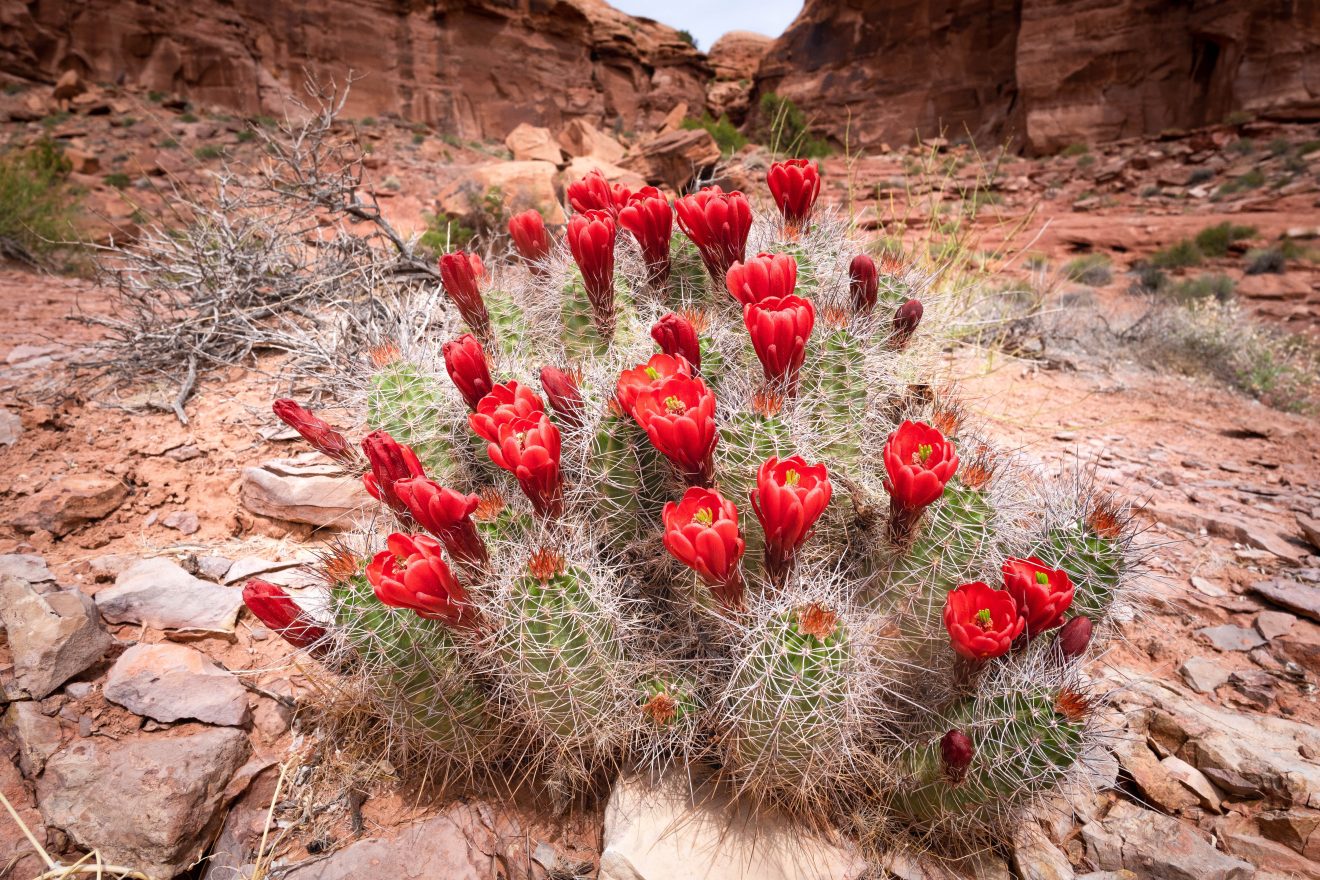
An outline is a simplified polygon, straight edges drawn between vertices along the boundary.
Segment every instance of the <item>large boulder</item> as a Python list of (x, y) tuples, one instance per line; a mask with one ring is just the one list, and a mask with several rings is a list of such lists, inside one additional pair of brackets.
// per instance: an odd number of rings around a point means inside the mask
[(246, 509), (261, 516), (320, 527), (350, 528), (355, 525), (363, 509), (373, 503), (360, 480), (345, 474), (336, 465), (295, 460), (281, 459), (266, 462), (258, 466), (244, 468), (240, 488), (240, 499)]
[(602, 132), (589, 122), (583, 119), (575, 119), (568, 123), (559, 133), (558, 140), (565, 153), (572, 158), (592, 158), (606, 163), (617, 164), (626, 153), (625, 147), (612, 137)]
[(19, 691), (36, 699), (42, 699), (100, 660), (115, 640), (102, 628), (93, 600), (75, 589), (43, 593), (25, 581), (11, 576), (0, 576), (0, 620), (6, 631), (14, 666), (14, 682)]
[(143, 625), (162, 630), (180, 630), (219, 633), (233, 633), (242, 603), (241, 589), (222, 586), (195, 578), (169, 559), (154, 558), (140, 561), (121, 572), (113, 586), (100, 591), (95, 596), (96, 605), (107, 622)]
[(720, 147), (708, 131), (699, 128), (688, 130), (682, 129), (661, 134), (648, 139), (637, 145), (623, 161), (623, 167), (636, 171), (651, 184), (681, 191), (695, 178), (707, 174), (719, 162), (721, 155)]
[(557, 164), (563, 161), (563, 155), (551, 131), (547, 128), (521, 123), (506, 136), (505, 143), (516, 161), (547, 161)]
[(507, 161), (477, 166), (438, 195), (439, 207), (446, 213), (465, 218), (491, 213), (493, 207), (505, 216), (531, 209), (538, 210), (549, 224), (565, 223), (566, 218), (555, 188), (557, 164), (546, 161)]
[(111, 668), (103, 689), (104, 697), (136, 714), (164, 722), (191, 719), (217, 725), (243, 725), (249, 718), (249, 708), (246, 690), (235, 675), (195, 649), (181, 644), (137, 644), (123, 653)]

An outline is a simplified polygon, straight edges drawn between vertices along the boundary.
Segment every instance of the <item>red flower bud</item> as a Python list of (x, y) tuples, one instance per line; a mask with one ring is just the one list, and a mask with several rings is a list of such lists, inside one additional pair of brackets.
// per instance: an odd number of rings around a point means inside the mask
[(529, 417), (511, 419), (500, 424), (496, 436), (488, 445), (488, 453), (492, 462), (513, 475), (539, 515), (546, 517), (557, 517), (562, 511), (562, 477), (560, 467), (561, 446), (559, 430), (545, 413), (541, 412)]
[(817, 521), (829, 503), (832, 493), (832, 487), (825, 464), (807, 465), (802, 457), (797, 455), (781, 460), (774, 456), (764, 462), (758, 471), (756, 487), (750, 493), (751, 503), (764, 532), (767, 570), (773, 575), (785, 571), (798, 549), (810, 535)]
[(631, 195), (627, 203), (618, 212), (618, 223), (630, 232), (638, 243), (648, 270), (648, 283), (658, 286), (666, 285), (670, 274), (670, 242), (672, 234), (673, 210), (668, 201), (655, 187), (648, 186)]
[(804, 226), (808, 221), (820, 190), (821, 182), (818, 165), (814, 160), (802, 159), (792, 159), (773, 164), (768, 172), (767, 181), (774, 201), (783, 216), (786, 223), (794, 227)]
[(935, 429), (924, 423), (905, 421), (888, 439), (884, 448), (883, 457), (887, 475), (884, 486), (896, 506), (908, 509), (924, 508), (940, 498), (947, 483), (955, 475), (959, 462), (955, 448)]
[(787, 254), (761, 253), (746, 262), (736, 262), (729, 267), (725, 277), (727, 289), (738, 302), (744, 306), (769, 298), (788, 296), (794, 294), (797, 277), (797, 261)]
[(372, 497), (383, 502), (400, 514), (408, 512), (406, 507), (393, 488), (397, 482), (414, 477), (425, 477), (425, 471), (411, 447), (399, 443), (386, 431), (376, 431), (367, 435), (361, 443), (371, 466), (371, 472), (364, 475), (364, 485)]
[(695, 487), (689, 488), (679, 503), (668, 502), (663, 509), (664, 535), (663, 541), (666, 548), (676, 559), (696, 571), (703, 581), (712, 587), (714, 595), (726, 608), (737, 609), (742, 607), (743, 582), (739, 564), (745, 550), (745, 543), (739, 533), (737, 507), (713, 490)]
[(344, 464), (355, 464), (358, 459), (356, 451), (343, 435), (313, 413), (290, 399), (277, 399), (273, 405), (273, 411), (284, 423), (295, 430), (315, 449), (330, 458)]
[(310, 647), (326, 637), (326, 630), (312, 619), (287, 593), (283, 588), (260, 579), (250, 579), (244, 587), (242, 593), (243, 600), (248, 609), (267, 627), (278, 634), (296, 648), (303, 649)]
[(536, 274), (544, 272), (543, 262), (551, 251), (552, 243), (542, 215), (533, 208), (512, 216), (508, 223), (508, 230), (516, 248), (526, 265)]
[(632, 414), (637, 397), (645, 390), (656, 388), (674, 376), (690, 377), (692, 373), (692, 365), (685, 358), (667, 353), (653, 355), (646, 364), (621, 372), (616, 387), (616, 397), (621, 408), (628, 414)]
[(412, 609), (420, 617), (442, 621), (449, 626), (458, 628), (473, 626), (477, 620), (476, 610), (471, 604), (466, 590), (457, 580), (442, 557), (439, 543), (429, 536), (394, 533), (387, 538), (387, 549), (376, 554), (365, 572), (377, 598), (387, 606)]
[(1002, 570), (1006, 590), (1013, 596), (1025, 621), (1029, 638), (1061, 625), (1074, 597), (1075, 588), (1066, 572), (1049, 568), (1038, 557), (1010, 558), (1003, 563)]
[(701, 379), (678, 374), (639, 393), (632, 407), (632, 414), (657, 449), (694, 482), (707, 483), (713, 475), (713, 453), (717, 440), (715, 413), (716, 399)]
[(473, 431), (488, 442), (495, 442), (500, 425), (511, 420), (531, 418), (545, 411), (540, 398), (533, 390), (514, 381), (493, 386), (490, 393), (479, 401), (475, 412), (469, 415), (469, 423)]
[(445, 291), (471, 330), (483, 341), (490, 342), (491, 330), (489, 316), (479, 287), (485, 273), (480, 258), (475, 254), (460, 251), (441, 255), (439, 262), (441, 276)]
[(974, 756), (975, 751), (973, 743), (969, 736), (960, 730), (952, 729), (943, 736), (940, 743), (941, 756), (945, 777), (954, 783), (959, 783), (964, 778)]
[(573, 257), (582, 274), (585, 289), (592, 308), (595, 325), (602, 336), (608, 338), (612, 335), (615, 321), (614, 304), (614, 251), (616, 227), (611, 215), (603, 211), (592, 210), (574, 215), (568, 222), (567, 237)]
[(584, 424), (585, 404), (576, 378), (573, 374), (552, 366), (544, 366), (540, 372), (540, 382), (548, 400), (552, 407), (565, 423), (571, 426), (580, 427)]
[(488, 559), (487, 549), (479, 535), (472, 515), (480, 503), (479, 495), (466, 495), (444, 487), (428, 479), (418, 477), (397, 482), (394, 487), (396, 493), (406, 506), (415, 521), (423, 528), (442, 541), (446, 549), (454, 559), (473, 564), (484, 564)]
[(699, 369), (701, 361), (700, 341), (696, 330), (690, 321), (678, 314), (672, 312), (665, 315), (654, 323), (651, 329), (652, 338), (666, 355), (683, 358), (695, 369)]
[(974, 582), (961, 585), (948, 593), (943, 613), (943, 619), (955, 652), (969, 659), (980, 661), (1000, 656), (1009, 650), (1014, 640), (1022, 633), (1025, 623), (1019, 615), (1017, 604), (1008, 592), (991, 588), (983, 582)]
[(1093, 625), (1089, 617), (1083, 616), (1077, 616), (1067, 621), (1059, 630), (1056, 636), (1056, 644), (1060, 653), (1065, 660), (1079, 657), (1086, 651), (1092, 635)]
[(708, 186), (698, 192), (678, 199), (674, 205), (680, 227), (698, 248), (712, 281), (724, 280), (729, 268), (733, 263), (744, 259), (746, 243), (752, 221), (751, 208), (744, 195), (737, 191), (725, 194), (719, 186)]
[(849, 290), (851, 302), (855, 315), (867, 315), (873, 311), (878, 301), (878, 269), (875, 262), (869, 255), (859, 254), (853, 258), (849, 266), (850, 286)]
[(767, 298), (744, 306), (744, 320), (756, 353), (762, 364), (766, 381), (782, 387), (789, 397), (796, 395), (801, 367), (805, 357), (806, 345), (814, 326), (815, 308), (809, 300), (793, 295)]
[(901, 351), (905, 349), (920, 323), (924, 310), (922, 305), (917, 299), (909, 299), (895, 311), (893, 322), (893, 331), (889, 343), (892, 350)]
[(568, 185), (566, 192), (570, 205), (574, 212), (603, 211), (614, 217), (630, 198), (631, 192), (622, 184), (610, 184), (600, 170), (593, 170), (582, 178)]
[(491, 391), (493, 385), (489, 370), (486, 354), (479, 341), (471, 334), (465, 334), (444, 344), (442, 350), (446, 369), (451, 379), (470, 409), (475, 410), (478, 402)]

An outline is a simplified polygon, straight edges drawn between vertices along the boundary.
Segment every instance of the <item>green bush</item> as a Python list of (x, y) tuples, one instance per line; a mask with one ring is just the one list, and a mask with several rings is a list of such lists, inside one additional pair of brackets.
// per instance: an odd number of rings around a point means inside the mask
[(1165, 289), (1165, 294), (1182, 303), (1187, 303), (1212, 299), (1223, 304), (1233, 299), (1235, 284), (1232, 278), (1220, 274), (1198, 276), (1184, 280), (1173, 286)]
[(759, 139), (777, 152), (796, 157), (820, 158), (830, 155), (832, 149), (827, 141), (812, 136), (809, 130), (809, 123), (805, 114), (790, 98), (778, 96), (775, 92), (767, 92), (761, 96), (759, 107), (760, 118)]
[(681, 40), (694, 48), (697, 48), (697, 43), (695, 38), (691, 32), (685, 29), (678, 30), (678, 35)]
[(1151, 265), (1161, 269), (1170, 269), (1187, 268), (1201, 265), (1204, 260), (1204, 255), (1196, 244), (1192, 240), (1184, 239), (1169, 247), (1156, 251), (1150, 258)]
[(1201, 230), (1195, 237), (1195, 243), (1197, 247), (1206, 257), (1223, 257), (1227, 255), (1232, 244), (1237, 241), (1250, 238), (1256, 234), (1256, 228), (1249, 226), (1239, 226), (1227, 221)]
[(247, 143), (253, 141), (257, 134), (251, 129), (242, 129), (237, 134), (237, 139), (239, 143)]
[(1265, 174), (1259, 169), (1254, 168), (1242, 175), (1222, 185), (1215, 195), (1221, 196), (1230, 195), (1247, 190), (1258, 188), (1266, 182)]
[(1061, 151), (1061, 155), (1068, 157), (1076, 157), (1088, 154), (1090, 152), (1089, 145), (1082, 143), (1074, 143), (1068, 145)]
[(475, 237), (476, 233), (471, 227), (464, 225), (461, 219), (442, 212), (436, 214), (424, 213), (423, 217), (427, 224), (427, 229), (420, 237), (418, 243), (420, 248), (429, 252), (435, 258), (451, 250), (462, 249)]
[(747, 138), (732, 124), (727, 115), (721, 115), (717, 121), (707, 113), (700, 119), (688, 118), (683, 120), (682, 127), (689, 130), (703, 129), (710, 133), (726, 157), (731, 156), (747, 144)]
[(131, 178), (127, 174), (120, 172), (116, 172), (105, 175), (104, 181), (107, 185), (120, 190), (127, 189), (131, 184)]
[(220, 158), (224, 156), (224, 150), (222, 146), (214, 144), (208, 144), (196, 148), (194, 152), (195, 157), (201, 160), (211, 160)]
[(1063, 274), (1068, 280), (1094, 287), (1108, 285), (1113, 278), (1110, 258), (1106, 254), (1096, 253), (1082, 256), (1068, 262), (1063, 269)]
[(1245, 259), (1246, 264), (1245, 273), (1249, 275), (1272, 274), (1281, 274), (1285, 272), (1287, 259), (1280, 248), (1269, 248), (1267, 249), (1253, 249), (1247, 252)]
[(71, 167), (58, 145), (49, 139), (43, 139), (28, 147), (0, 151), (0, 254), (33, 262), (51, 254), (72, 237), (77, 201), (67, 182)]

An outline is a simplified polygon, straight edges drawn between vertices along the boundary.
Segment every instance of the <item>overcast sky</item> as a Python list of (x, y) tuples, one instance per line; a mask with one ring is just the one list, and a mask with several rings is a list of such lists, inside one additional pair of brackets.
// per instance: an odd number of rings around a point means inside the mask
[(615, 7), (628, 13), (654, 19), (679, 29), (685, 29), (692, 33), (703, 51), (708, 50), (719, 36), (730, 30), (747, 30), (775, 37), (779, 36), (802, 8), (802, 0), (607, 0)]

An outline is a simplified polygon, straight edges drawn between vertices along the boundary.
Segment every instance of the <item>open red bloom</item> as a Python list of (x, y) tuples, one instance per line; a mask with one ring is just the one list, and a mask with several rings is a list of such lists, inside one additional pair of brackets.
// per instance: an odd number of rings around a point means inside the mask
[(619, 211), (629, 200), (631, 193), (623, 184), (610, 184), (600, 170), (592, 170), (582, 178), (568, 185), (565, 193), (574, 212), (604, 211), (612, 217), (617, 215)]
[(750, 492), (750, 499), (765, 536), (767, 570), (772, 573), (784, 570), (798, 549), (810, 535), (815, 524), (829, 503), (832, 493), (832, 487), (825, 464), (808, 465), (802, 457), (797, 455), (781, 460), (774, 456), (764, 462), (758, 471), (756, 487)]
[(589, 210), (570, 217), (567, 229), (567, 237), (573, 257), (582, 274), (586, 291), (598, 330), (606, 337), (612, 334), (614, 326), (614, 244), (617, 230), (611, 214), (603, 211)]
[(1061, 625), (1074, 597), (1075, 588), (1065, 570), (1049, 568), (1039, 557), (1009, 558), (1002, 565), (1005, 588), (1014, 598), (1024, 619), (1028, 636), (1033, 637)]
[(513, 381), (493, 386), (488, 394), (479, 401), (475, 412), (469, 414), (469, 423), (473, 431), (488, 442), (495, 442), (500, 425), (513, 419), (530, 418), (544, 411), (544, 405), (541, 399), (532, 389)]
[(630, 232), (638, 243), (648, 270), (648, 282), (654, 285), (664, 285), (668, 280), (670, 273), (670, 242), (672, 234), (673, 210), (665, 196), (655, 187), (647, 186), (630, 196), (629, 200), (618, 212), (618, 223)]
[(565, 423), (580, 428), (584, 422), (585, 405), (576, 377), (571, 373), (552, 366), (544, 366), (540, 372), (540, 382), (552, 407)]
[(705, 483), (713, 476), (713, 453), (717, 440), (715, 418), (716, 398), (702, 380), (684, 375), (677, 375), (641, 392), (633, 404), (632, 413), (655, 447), (692, 480)]
[(692, 376), (692, 365), (684, 358), (669, 353), (655, 354), (646, 363), (629, 370), (622, 371), (616, 386), (616, 397), (622, 409), (627, 413), (632, 414), (637, 397), (646, 390), (658, 387), (673, 376)]
[(651, 329), (652, 338), (666, 355), (684, 358), (694, 369), (699, 369), (701, 362), (700, 342), (696, 329), (687, 318), (672, 312), (665, 315), (654, 323)]
[(363, 476), (364, 486), (372, 497), (385, 503), (398, 513), (407, 513), (406, 506), (396, 493), (394, 487), (397, 482), (414, 477), (424, 477), (425, 472), (414, 451), (408, 446), (399, 443), (386, 431), (374, 431), (362, 440), (362, 446), (371, 466), (371, 471)]
[(561, 444), (559, 430), (546, 414), (542, 412), (526, 418), (515, 418), (500, 424), (495, 439), (488, 444), (488, 454), (494, 463), (514, 476), (539, 515), (556, 518), (562, 511), (562, 477), (560, 469)]
[(943, 614), (943, 619), (954, 649), (961, 655), (973, 660), (984, 660), (999, 656), (1007, 652), (1016, 638), (1022, 633), (1025, 621), (1019, 616), (1017, 604), (1008, 592), (994, 589), (981, 581), (961, 585), (948, 593)]
[(814, 327), (815, 309), (811, 301), (795, 295), (767, 298), (744, 306), (744, 320), (767, 381), (780, 386), (790, 396), (796, 395), (801, 367), (805, 358), (807, 341)]
[(727, 289), (738, 302), (744, 306), (769, 298), (787, 296), (794, 293), (797, 279), (797, 261), (787, 254), (761, 253), (745, 262), (736, 262), (729, 267), (725, 277)]
[(429, 479), (419, 477), (400, 481), (395, 484), (395, 491), (418, 524), (440, 540), (453, 558), (474, 564), (484, 564), (488, 557), (487, 550), (477, 531), (472, 515), (480, 503), (479, 495), (466, 495), (440, 485)]
[(878, 301), (878, 269), (874, 260), (868, 254), (859, 254), (853, 258), (849, 267), (850, 285), (849, 290), (851, 303), (854, 313), (860, 315), (870, 314), (874, 309)]
[(422, 618), (440, 620), (452, 627), (466, 627), (475, 624), (477, 617), (466, 590), (454, 576), (441, 555), (440, 544), (430, 536), (393, 533), (387, 539), (387, 549), (376, 554), (365, 572), (377, 598), (387, 606), (412, 609)]
[(716, 282), (725, 279), (728, 269), (733, 263), (744, 259), (746, 244), (752, 221), (751, 207), (744, 195), (737, 191), (725, 194), (719, 186), (708, 186), (695, 193), (679, 198), (674, 205), (680, 227), (698, 248), (711, 279)]
[(921, 302), (915, 299), (909, 299), (895, 311), (893, 322), (893, 332), (888, 343), (892, 349), (898, 351), (905, 350), (920, 323), (924, 310)]
[(481, 399), (491, 391), (493, 385), (489, 370), (486, 354), (480, 342), (471, 334), (465, 334), (446, 343), (441, 350), (448, 374), (470, 409), (474, 410)]
[(528, 267), (539, 274), (543, 269), (542, 263), (551, 251), (552, 243), (542, 215), (535, 208), (511, 216), (508, 223), (508, 231), (518, 252)]
[(444, 289), (466, 323), (481, 340), (489, 342), (491, 331), (489, 316), (480, 289), (480, 285), (485, 273), (484, 268), (478, 255), (460, 251), (446, 254), (440, 257), (439, 266)]
[(292, 400), (282, 398), (275, 401), (273, 405), (273, 411), (283, 422), (294, 429), (315, 449), (330, 458), (345, 464), (354, 464), (358, 459), (356, 451), (345, 436), (313, 413)]
[(787, 223), (795, 227), (801, 227), (808, 222), (821, 187), (821, 180), (817, 163), (813, 160), (803, 159), (791, 159), (773, 164), (768, 172), (767, 181), (774, 201)]
[(242, 590), (242, 597), (247, 608), (267, 627), (278, 634), (293, 646), (302, 649), (310, 647), (325, 637), (327, 631), (312, 619), (287, 593), (283, 588), (260, 579), (250, 579)]
[(924, 508), (940, 498), (948, 481), (953, 477), (958, 467), (959, 459), (954, 446), (937, 430), (924, 423), (906, 421), (888, 438), (883, 453), (887, 477), (883, 485), (896, 506), (910, 510)]
[(679, 503), (668, 502), (663, 509), (664, 534), (663, 541), (666, 548), (676, 559), (697, 572), (704, 582), (711, 586), (716, 597), (726, 608), (740, 608), (742, 603), (743, 582), (739, 564), (745, 550), (745, 543), (739, 532), (737, 506), (712, 490), (695, 487), (689, 488)]

